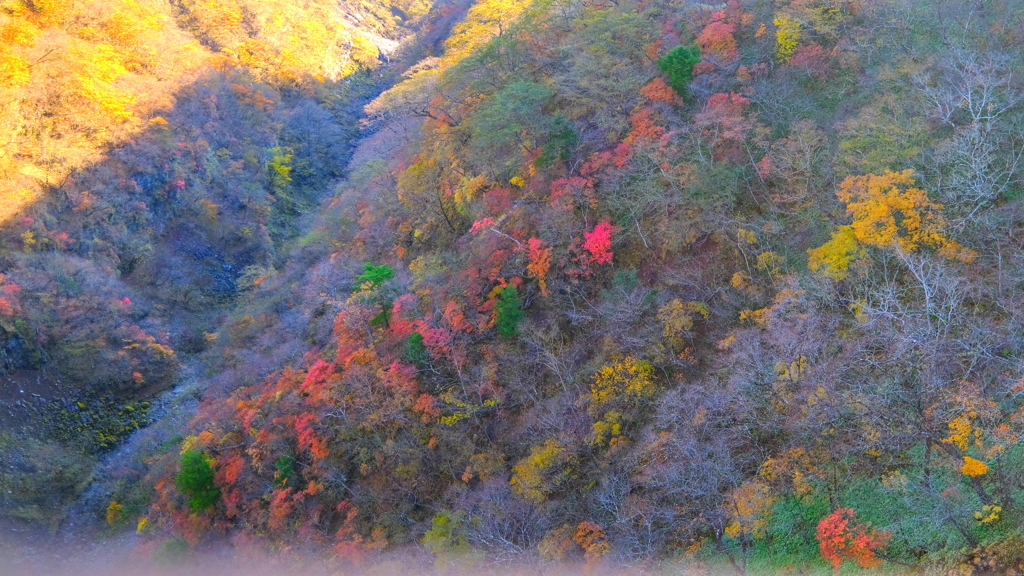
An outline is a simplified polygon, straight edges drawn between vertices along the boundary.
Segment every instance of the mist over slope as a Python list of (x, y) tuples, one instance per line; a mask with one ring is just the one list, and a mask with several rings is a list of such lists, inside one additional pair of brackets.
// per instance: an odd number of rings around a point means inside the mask
[[(86, 396), (47, 408), (43, 399), (19, 436), (3, 434), (7, 516), (50, 523), (66, 540), (80, 537), (60, 519), (93, 474), (79, 454), (110, 450), (70, 518), (103, 531), (138, 560), (186, 570), (207, 562), (306, 558), (325, 571), (426, 570), (540, 570), (565, 565), (576, 571), (823, 572), (843, 567), (1007, 572), (1024, 569), (1020, 515), (1024, 376), (1021, 367), (1021, 60), (1023, 5), (1017, 2), (731, 2), (482, 0), (470, 6), (343, 6), (336, 26), (347, 39), (309, 49), (329, 8), (312, 3), (268, 15), (249, 5), (173, 5), (174, 33), (194, 38), (209, 64), (141, 131), (4, 224), (10, 270), (0, 287), (10, 383), (39, 371)], [(367, 47), (380, 36), (408, 41), (390, 64)], [(62, 488), (63, 500), (43, 503), (26, 478)], [(43, 437), (43, 417), (79, 434)], [(34, 22), (35, 8), (7, 8), (7, 20)]]

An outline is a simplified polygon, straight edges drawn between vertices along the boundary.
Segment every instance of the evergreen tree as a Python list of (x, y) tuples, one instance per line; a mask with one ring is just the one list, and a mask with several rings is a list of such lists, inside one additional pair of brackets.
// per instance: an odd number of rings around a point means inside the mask
[(517, 327), (525, 314), (521, 307), (521, 301), (514, 286), (508, 285), (501, 289), (495, 306), (496, 316), (496, 324), (498, 332), (501, 337), (510, 338), (516, 336), (517, 332)]
[(214, 470), (207, 458), (201, 452), (190, 450), (182, 454), (181, 471), (176, 478), (176, 484), (179, 490), (189, 498), (188, 505), (193, 511), (199, 511), (211, 508), (215, 505), (220, 496), (220, 489), (214, 485)]
[(669, 85), (684, 98), (689, 97), (689, 85), (693, 77), (693, 68), (701, 59), (700, 47), (696, 46), (685, 46), (681, 45), (673, 49), (658, 61), (657, 65), (669, 78)]

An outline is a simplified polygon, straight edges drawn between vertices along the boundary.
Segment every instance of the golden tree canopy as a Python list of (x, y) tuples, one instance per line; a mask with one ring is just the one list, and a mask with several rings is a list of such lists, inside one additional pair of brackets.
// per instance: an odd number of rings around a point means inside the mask
[(976, 253), (944, 235), (947, 224), (941, 212), (944, 205), (930, 201), (925, 190), (914, 187), (914, 171), (909, 169), (899, 172), (886, 171), (883, 175), (871, 174), (847, 177), (840, 185), (836, 196), (847, 205), (846, 213), (854, 218), (851, 224), (838, 227), (833, 233), (831, 239), (819, 248), (808, 250), (810, 256), (809, 267), (814, 271), (822, 271), (836, 280), (846, 277), (849, 264), (865, 253), (863, 248), (870, 246), (906, 253), (916, 252), (926, 247), (937, 250), (943, 257), (969, 262), (975, 257)]

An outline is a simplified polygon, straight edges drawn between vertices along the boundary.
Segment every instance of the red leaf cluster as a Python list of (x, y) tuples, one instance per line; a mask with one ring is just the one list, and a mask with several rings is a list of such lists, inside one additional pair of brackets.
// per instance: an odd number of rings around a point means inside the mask
[(882, 550), (891, 536), (889, 532), (873, 530), (870, 526), (857, 522), (854, 510), (850, 508), (838, 508), (819, 523), (816, 533), (822, 556), (830, 562), (837, 571), (845, 560), (853, 561), (862, 568), (878, 568), (882, 563), (875, 550)]
[(592, 261), (597, 264), (610, 263), (614, 254), (610, 250), (612, 242), (612, 233), (614, 228), (609, 222), (603, 222), (596, 225), (593, 231), (584, 233), (585, 240), (582, 247), (590, 253)]

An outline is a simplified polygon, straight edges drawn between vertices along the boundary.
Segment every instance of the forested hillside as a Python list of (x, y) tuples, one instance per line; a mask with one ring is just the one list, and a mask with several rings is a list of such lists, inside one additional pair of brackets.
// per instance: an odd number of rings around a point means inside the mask
[[(760, 573), (871, 569), (971, 574), (1024, 571), (1024, 367), (1022, 161), (1024, 153), (1024, 4), (1014, 1), (736, 0), (714, 5), (678, 0), (477, 0), (465, 12), (454, 7), (171, 3), (130, 22), (154, 53), (119, 47), (115, 14), (17, 4), (5, 7), (2, 96), (12, 135), (0, 167), (9, 183), (0, 323), (11, 374), (40, 371), (85, 389), (141, 400), (174, 383), (184, 354), (197, 377), (135, 441), (135, 452), (104, 478), (105, 499), (89, 511), (112, 534), (134, 532), (137, 556), (175, 564), (227, 546), (241, 558), (264, 554), (320, 558), (334, 569), (360, 573), (372, 565), (419, 566), (427, 556), (438, 570), (571, 566), (573, 570)], [(96, 422), (95, 396), (40, 413), (58, 421)], [(407, 36), (416, 40), (403, 65), (384, 62), (374, 47)], [(25, 462), (39, 453), (29, 432), (0, 437)], [(95, 452), (134, 428), (96, 429)], [(361, 146), (351, 155), (360, 109), (365, 103)], [(28, 505), (0, 494), (15, 516)], [(81, 73), (58, 74), (73, 57)], [(141, 402), (118, 411), (144, 414)]]
[(280, 249), (300, 234), (304, 214), (314, 212), (333, 181), (341, 176), (359, 130), (360, 108), (400, 71), (389, 60), (417, 58), (419, 29), (423, 47), (437, 42), (458, 11), (428, 14), (431, 5), (262, 2), (171, 3), (159, 1), (13, 1), (0, 4), (0, 367), (4, 373), (0, 387), (0, 515), (49, 523), (58, 522), (65, 503), (89, 481), (93, 455), (104, 453), (150, 421), (150, 400), (177, 381), (179, 369), (208, 346), (225, 316), (266, 270), (282, 265), (288, 254)]

